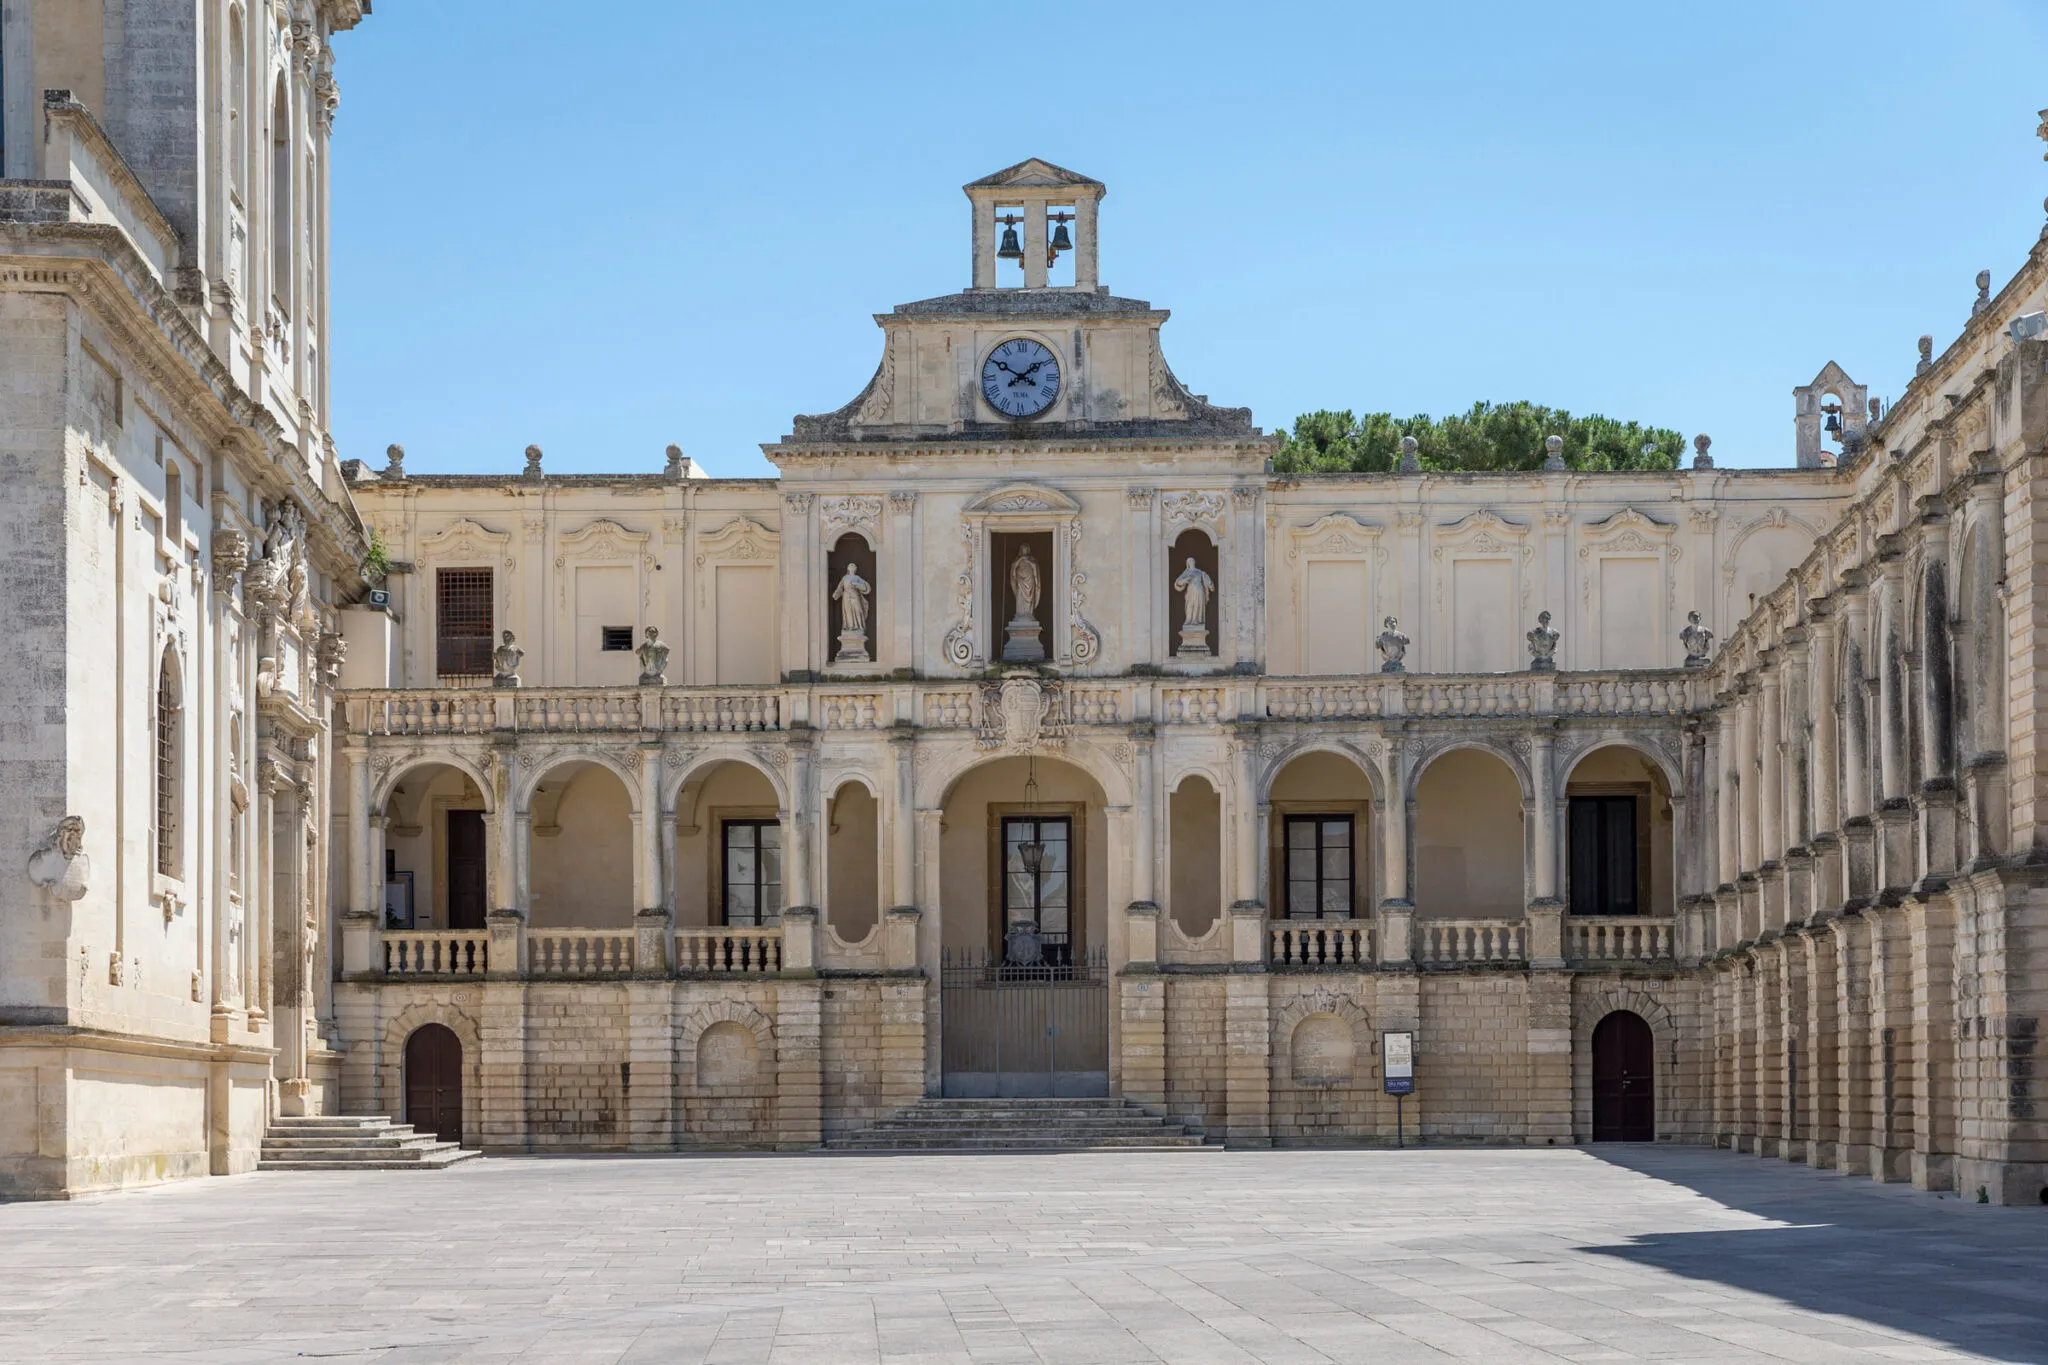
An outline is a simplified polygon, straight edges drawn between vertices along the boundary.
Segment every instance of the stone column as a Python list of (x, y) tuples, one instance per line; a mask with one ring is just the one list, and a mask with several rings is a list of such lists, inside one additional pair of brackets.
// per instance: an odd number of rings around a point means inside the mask
[(894, 908), (917, 906), (914, 848), (916, 829), (915, 786), (916, 737), (914, 731), (906, 729), (891, 734), (890, 743), (895, 761), (895, 782), (890, 810), (891, 874), (890, 905)]
[[(1229, 908), (1234, 951), (1233, 971), (1225, 977), (1225, 1018), (1224, 1022), (1226, 1138), (1231, 1146), (1262, 1147), (1271, 1146), (1270, 1096), (1271, 1040), (1270, 991), (1264, 963), (1265, 907), (1255, 901), (1241, 901)], [(1243, 949), (1251, 941), (1257, 944), (1256, 958)]]
[(1845, 596), (1842, 602), (1840, 728), (1842, 760), (1841, 821), (1844, 906), (1866, 903), (1875, 893), (1875, 837), (1871, 781), (1870, 712), (1867, 682), (1870, 639), (1870, 616), (1867, 571), (1859, 568), (1844, 574)]
[(1157, 889), (1161, 851), (1160, 828), (1165, 822), (1159, 818), (1155, 768), (1155, 729), (1150, 723), (1134, 726), (1131, 733), (1134, 755), (1134, 798), (1132, 809), (1131, 905), (1157, 905), (1159, 900)]
[(663, 849), (660, 786), (663, 747), (660, 739), (642, 740), (639, 749), (638, 795), (635, 828), (637, 910), (660, 911), (664, 904)]
[(1767, 663), (1759, 678), (1760, 691), (1757, 747), (1761, 767), (1757, 774), (1759, 840), (1756, 863), (1759, 870), (1777, 868), (1786, 845), (1783, 799), (1783, 705), (1780, 660), (1774, 658)]
[(813, 846), (811, 780), (813, 736), (800, 731), (789, 736), (788, 747), (790, 757), (788, 806), (778, 814), (786, 834), (785, 892), (787, 907), (814, 906), (812, 854)]
[(1838, 627), (1831, 602), (1820, 598), (1808, 605), (1812, 614), (1808, 712), (1813, 723), (1813, 748), (1811, 768), (1811, 843), (1815, 860), (1809, 903), (1809, 917), (1824, 918), (1838, 912), (1846, 892), (1841, 839), (1839, 722), (1837, 689), (1840, 675)]
[(1945, 888), (1950, 875), (1958, 866), (1956, 755), (1956, 696), (1949, 626), (1947, 567), (1949, 547), (1949, 520), (1937, 503), (1923, 515), (1921, 524), (1924, 559), (1920, 642), (1921, 680), (1919, 691), (1922, 783), (1914, 798), (1919, 838), (1916, 862), (1920, 889), (1930, 892)]
[(1232, 890), (1234, 903), (1241, 906), (1256, 906), (1263, 913), (1265, 906), (1265, 883), (1262, 879), (1264, 852), (1261, 841), (1265, 834), (1265, 805), (1257, 783), (1257, 725), (1243, 724), (1237, 727), (1232, 742), (1234, 799), (1232, 812), (1236, 857), (1236, 883)]
[(313, 1005), (312, 983), (308, 978), (304, 813), (310, 790), (287, 777), (276, 785), (272, 806), (272, 882), (273, 932), (272, 955), (277, 983), (274, 1004), (274, 1045), (279, 1049), (274, 1071), (280, 1082), (280, 1103), (285, 1114), (298, 1115), (312, 1113), (307, 1048)]
[[(920, 808), (916, 811), (918, 863), (922, 878), (919, 904), (922, 912), (918, 924), (918, 964), (924, 974), (924, 1093), (937, 1096), (941, 1089), (941, 1028), (940, 992), (944, 929), (941, 890), (941, 826), (943, 811), (938, 808)], [(970, 914), (975, 907), (963, 907)]]
[(381, 855), (371, 846), (371, 774), (367, 747), (353, 744), (348, 749), (349, 775), (348, 835), (350, 848), (348, 892), (348, 910), (360, 914), (381, 914)]
[(1558, 877), (1559, 855), (1555, 795), (1551, 771), (1554, 734), (1548, 726), (1539, 724), (1531, 735), (1530, 768), (1532, 794), (1529, 836), (1531, 845), (1528, 902), (1532, 907), (1560, 904)]
[(1868, 1010), (1869, 925), (1860, 912), (1851, 912), (1831, 923), (1836, 943), (1834, 959), (1836, 1023), (1837, 1127), (1833, 1165), (1843, 1174), (1869, 1174), (1871, 1091), (1871, 1028)]

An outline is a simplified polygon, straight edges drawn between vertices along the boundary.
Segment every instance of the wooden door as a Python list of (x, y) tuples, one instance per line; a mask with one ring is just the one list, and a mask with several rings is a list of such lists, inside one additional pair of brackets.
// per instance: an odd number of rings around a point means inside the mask
[(445, 928), (482, 931), (486, 926), (486, 898), (484, 812), (477, 810), (449, 810), (447, 814), (447, 887)]
[(1619, 1010), (1606, 1015), (1594, 1029), (1592, 1044), (1593, 1141), (1654, 1141), (1655, 1134), (1654, 1081), (1654, 1044), (1650, 1027), (1638, 1014)]
[(404, 1058), (406, 1103), (406, 1121), (422, 1133), (431, 1133), (445, 1141), (462, 1142), (462, 1051), (459, 1039), (451, 1030), (440, 1024), (427, 1024), (414, 1031), (406, 1041)]

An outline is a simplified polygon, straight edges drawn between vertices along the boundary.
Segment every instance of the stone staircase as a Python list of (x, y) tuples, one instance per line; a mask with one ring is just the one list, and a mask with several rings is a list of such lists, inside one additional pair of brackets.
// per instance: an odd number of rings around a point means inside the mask
[(281, 1116), (272, 1122), (262, 1142), (259, 1170), (437, 1170), (481, 1154), (428, 1134), (417, 1133), (410, 1125), (394, 1125), (387, 1117), (347, 1116)]
[(1179, 1122), (1159, 1117), (1122, 1098), (1048, 1099), (926, 1099), (873, 1125), (827, 1144), (832, 1150), (903, 1151), (1075, 1151), (1103, 1148), (1203, 1148), (1204, 1134)]

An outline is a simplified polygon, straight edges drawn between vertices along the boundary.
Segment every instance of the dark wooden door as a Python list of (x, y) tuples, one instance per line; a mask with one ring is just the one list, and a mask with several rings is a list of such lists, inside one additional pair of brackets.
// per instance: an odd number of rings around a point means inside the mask
[(445, 927), (452, 929), (481, 930), (485, 928), (486, 900), (484, 812), (476, 810), (449, 810), (447, 815), (447, 915)]
[(1650, 1027), (1638, 1014), (1619, 1010), (1606, 1015), (1595, 1028), (1592, 1041), (1593, 1141), (1654, 1141), (1655, 1134), (1654, 1081), (1654, 1043)]
[(422, 1133), (431, 1133), (443, 1140), (458, 1143), (462, 1141), (461, 1046), (456, 1034), (441, 1024), (425, 1024), (410, 1035), (405, 1046), (406, 1121)]

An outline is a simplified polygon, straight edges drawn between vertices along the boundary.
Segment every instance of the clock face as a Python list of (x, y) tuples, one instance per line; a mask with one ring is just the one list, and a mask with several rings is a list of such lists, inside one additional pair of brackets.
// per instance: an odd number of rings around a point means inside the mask
[(1056, 359), (1050, 350), (1037, 341), (1025, 338), (1014, 338), (997, 345), (983, 364), (982, 386), (985, 399), (992, 408), (1008, 417), (1019, 419), (1035, 417), (1048, 409), (1059, 395), (1060, 373)]

